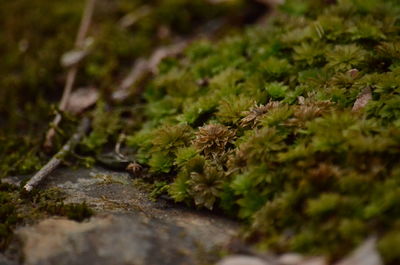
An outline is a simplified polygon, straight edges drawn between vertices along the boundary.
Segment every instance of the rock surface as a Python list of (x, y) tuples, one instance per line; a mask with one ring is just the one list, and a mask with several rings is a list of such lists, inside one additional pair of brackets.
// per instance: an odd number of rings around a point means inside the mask
[[(110, 171), (98, 167), (91, 169), (58, 169), (46, 181), (46, 188), (57, 187), (66, 192), (66, 203), (72, 203), (86, 202), (97, 214), (89, 220), (81, 223), (64, 219), (56, 218), (46, 219), (35, 225), (20, 228), (16, 231), (18, 247), (21, 251), (20, 258), (24, 265), (68, 264), (73, 265), (87, 264), (106, 265), (131, 265), (206, 264), (211, 264), (215, 262), (217, 257), (215, 253), (221, 245), (225, 244), (236, 234), (238, 227), (236, 223), (226, 218), (207, 212), (193, 210), (164, 201), (151, 201), (146, 194), (133, 184), (131, 176), (127, 173)], [(17, 180), (8, 179), (9, 183)]]
[(269, 263), (266, 261), (260, 258), (251, 256), (239, 255), (233, 255), (225, 258), (218, 262), (216, 265), (271, 265), (271, 263)]
[(4, 255), (0, 253), (0, 265), (16, 265), (18, 264), (14, 262), (5, 257)]
[(381, 257), (377, 250), (376, 245), (376, 241), (377, 241), (376, 237), (373, 236), (369, 238), (348, 256), (348, 257), (337, 263), (334, 265), (383, 265), (383, 262)]

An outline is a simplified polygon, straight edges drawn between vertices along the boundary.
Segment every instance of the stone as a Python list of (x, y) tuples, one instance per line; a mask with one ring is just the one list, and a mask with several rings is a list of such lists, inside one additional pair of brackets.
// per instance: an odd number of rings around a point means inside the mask
[(355, 250), (346, 258), (342, 260), (335, 264), (336, 265), (383, 265), (383, 262), (381, 257), (376, 248), (376, 243), (377, 239), (374, 235), (366, 240)]
[(17, 263), (15, 262), (10, 260), (4, 256), (4, 255), (0, 253), (0, 265), (17, 265)]
[(304, 260), (297, 264), (295, 265), (328, 265), (326, 258), (322, 257), (309, 257), (305, 259)]
[(166, 201), (160, 200), (156, 201), (149, 199), (147, 194), (139, 189), (128, 173), (112, 171), (99, 167), (90, 169), (73, 169), (60, 168), (50, 175), (44, 184), (44, 188), (58, 188), (64, 192), (66, 197), (65, 203), (77, 203), (86, 202), (96, 213), (94, 217), (81, 223), (61, 218), (52, 218), (43, 220), (37, 224), (19, 228), (16, 232), (16, 243), (21, 251), (20, 255), (24, 261), (23, 265), (67, 265), (95, 264), (100, 265), (176, 265), (214, 264), (218, 259), (217, 251), (238, 233), (238, 224), (226, 218), (207, 211), (200, 211), (192, 209)]
[(316, 257), (318, 256), (312, 257), (307, 257), (297, 253), (285, 253), (279, 257), (277, 263), (280, 265), (326, 265), (328, 264), (325, 258), (323, 257)]
[(23, 244), (22, 249), (25, 260), (24, 265), (49, 265), (53, 264), (64, 265), (71, 264), (75, 265), (98, 264), (123, 265), (178, 264), (198, 264), (197, 249), (199, 243), (196, 238), (186, 233), (184, 228), (135, 214), (120, 214), (118, 215), (108, 215), (95, 217), (86, 222), (80, 223), (70, 220), (53, 218), (44, 220), (36, 225), (19, 229), (16, 233), (19, 239)]
[(268, 262), (260, 258), (252, 256), (242, 255), (230, 255), (232, 256), (228, 256), (219, 261), (216, 265), (271, 265)]
[(303, 261), (305, 258), (301, 254), (295, 253), (286, 253), (282, 255), (278, 258), (278, 263), (281, 265), (296, 265)]

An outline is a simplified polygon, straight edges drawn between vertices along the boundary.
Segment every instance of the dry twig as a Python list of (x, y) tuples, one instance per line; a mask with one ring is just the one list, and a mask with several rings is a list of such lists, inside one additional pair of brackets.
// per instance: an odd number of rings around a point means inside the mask
[(146, 74), (156, 74), (158, 65), (164, 58), (177, 55), (183, 51), (187, 46), (189, 44), (189, 40), (183, 40), (169, 46), (161, 47), (155, 50), (149, 59), (140, 58), (136, 60), (131, 70), (128, 74), (122, 81), (118, 88), (113, 92), (112, 96), (113, 100), (118, 101), (122, 101), (129, 97), (133, 93), (130, 90), (131, 86), (143, 78)]
[(43, 167), (28, 181), (24, 187), (25, 191), (30, 191), (36, 186), (55, 169), (61, 164), (62, 160), (69, 152), (73, 150), (76, 145), (77, 145), (87, 132), (90, 127), (90, 118), (83, 118), (76, 132), (70, 139), (52, 159)]
[[(85, 39), (91, 23), (95, 5), (96, 0), (87, 0), (85, 8), (82, 17), (80, 26), (75, 43), (75, 48), (80, 49), (84, 48), (85, 43)], [(70, 68), (68, 72), (66, 82), (64, 88), (62, 97), (59, 105), (59, 109), (63, 112), (67, 108), (73, 86), (74, 85), (78, 69), (78, 63)], [(52, 148), (52, 142), (56, 131), (54, 127), (58, 126), (62, 118), (61, 113), (57, 113), (52, 123), (53, 127), (48, 130), (45, 141), (44, 146), (47, 150)]]

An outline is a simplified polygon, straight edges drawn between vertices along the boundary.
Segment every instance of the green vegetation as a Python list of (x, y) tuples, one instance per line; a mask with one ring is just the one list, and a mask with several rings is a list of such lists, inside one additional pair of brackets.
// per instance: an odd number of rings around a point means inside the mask
[[(78, 118), (63, 112), (63, 123), (58, 127), (54, 149), (46, 153), (42, 147), (44, 135), (54, 114), (60, 112), (56, 106), (61, 96), (66, 70), (59, 65), (61, 56), (74, 48), (74, 43), (85, 2), (81, 0), (17, 0), (0, 2), (0, 51), (2, 55), (0, 66), (0, 134), (0, 178), (17, 175), (31, 174), (40, 169), (71, 135), (78, 122)], [(157, 47), (170, 44), (177, 38), (188, 38), (207, 30), (204, 26), (210, 21), (220, 26), (216, 34), (240, 24), (247, 19), (246, 15), (252, 6), (248, 1), (240, 0), (217, 3), (200, 0), (119, 0), (115, 1), (98, 1), (88, 40), (93, 42), (88, 55), (81, 64), (75, 87), (94, 86), (100, 90), (103, 98), (92, 113), (93, 119), (93, 131), (81, 144), (78, 151), (63, 159), (91, 166), (95, 157), (108, 142), (115, 142), (122, 127), (120, 115), (128, 115), (134, 111), (124, 106), (110, 107), (107, 101), (110, 92), (130, 70), (135, 59), (149, 55)], [(21, 194), (18, 188), (0, 183), (0, 250), (7, 246), (15, 226), (32, 222), (49, 215), (60, 215), (80, 221), (92, 214), (85, 204), (63, 205), (62, 196), (54, 194), (50, 191), (41, 191), (36, 194)], [(141, 121), (140, 116), (131, 128), (136, 128)]]
[[(334, 259), (340, 258), (372, 233), (379, 236), (378, 247), (387, 264), (399, 264), (400, 252), (395, 247), (400, 240), (400, 49), (400, 7), (396, 0), (341, 0), (335, 1), (313, 0), (288, 0), (266, 25), (252, 26), (244, 31), (230, 34), (220, 41), (201, 40), (195, 42), (178, 58), (166, 58), (159, 67), (159, 74), (147, 84), (142, 97), (134, 96), (124, 105), (109, 107), (106, 95), (138, 56), (148, 54), (156, 45), (169, 43), (173, 36), (191, 33), (198, 23), (242, 9), (243, 1), (228, 1), (210, 13), (209, 2), (189, 0), (146, 1), (148, 8), (140, 1), (119, 1), (117, 5), (97, 15), (110, 19), (96, 24), (94, 50), (83, 63), (78, 85), (91, 83), (103, 90), (103, 100), (92, 113), (94, 119), (92, 132), (79, 147), (81, 154), (92, 156), (115, 144), (121, 131), (129, 135), (125, 143), (135, 152), (137, 162), (149, 170), (154, 186), (153, 196), (167, 194), (176, 201), (192, 206), (221, 210), (231, 216), (241, 219), (246, 224), (248, 240), (275, 252), (294, 251), (311, 254), (322, 254)], [(10, 75), (0, 86), (14, 89), (0, 90), (0, 100), (7, 98), (0, 108), (10, 132), (25, 130), (28, 135), (16, 153), (7, 133), (0, 138), (0, 153), (2, 175), (20, 174), (36, 170), (45, 156), (41, 154), (40, 139), (33, 137), (49, 114), (48, 95), (59, 89), (55, 76), (62, 74), (57, 61), (60, 55), (71, 47), (74, 33), (64, 43), (55, 32), (43, 50), (49, 57), (41, 61), (33, 55), (29, 62), (42, 65), (23, 69), (28, 72), (46, 68), (44, 76), (33, 73), (34, 79), (18, 68), (19, 57), (6, 60), (1, 67), (8, 70), (7, 61), (14, 63), (18, 76)], [(130, 26), (122, 27), (115, 23), (115, 18), (138, 12), (145, 17)], [(69, 12), (68, 32), (77, 27), (77, 6), (70, 4), (62, 12)], [(60, 142), (67, 137), (75, 120), (68, 119), (58, 136)], [(168, 30), (160, 29), (159, 25), (167, 26), (172, 35), (154, 35)], [(18, 96), (26, 87), (30, 91), (25, 99)], [(47, 32), (46, 25), (38, 22), (37, 28)], [(195, 12), (191, 15), (185, 12), (189, 7)], [(0, 43), (10, 43), (10, 39), (0, 39)], [(12, 218), (13, 209), (4, 216)], [(35, 116), (26, 113), (35, 108)], [(23, 113), (28, 116), (12, 118)], [(29, 123), (29, 128), (20, 127)]]
[[(149, 166), (155, 177), (171, 176), (167, 192), (176, 201), (210, 209), (218, 208), (233, 216), (243, 219), (248, 225), (248, 237), (263, 247), (277, 251), (297, 251), (312, 254), (325, 254), (334, 259), (342, 256), (373, 232), (380, 236), (379, 248), (388, 265), (400, 262), (400, 253), (393, 248), (399, 238), (400, 136), (400, 7), (395, 2), (342, 0), (329, 6), (323, 1), (287, 1), (277, 16), (267, 25), (250, 28), (244, 33), (229, 36), (216, 44), (206, 40), (195, 43), (187, 49), (183, 59), (168, 59), (160, 66), (161, 74), (149, 83), (144, 95), (147, 102), (145, 109), (147, 120), (140, 130), (128, 138), (128, 144), (137, 151), (138, 162)], [(372, 99), (357, 110), (352, 105), (369, 91)]]

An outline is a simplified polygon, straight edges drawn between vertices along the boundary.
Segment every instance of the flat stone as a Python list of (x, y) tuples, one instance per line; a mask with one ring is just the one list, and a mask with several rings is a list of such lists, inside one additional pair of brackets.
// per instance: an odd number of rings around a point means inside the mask
[(218, 262), (217, 265), (271, 265), (268, 262), (260, 258), (252, 256), (240, 255), (232, 255), (227, 257), (226, 257)]
[(50, 219), (44, 220), (34, 226), (21, 228), (15, 233), (23, 243), (23, 251), (26, 265), (48, 265), (55, 264), (62, 265), (72, 264), (76, 265), (97, 264), (130, 265), (165, 264), (198, 264), (198, 243), (197, 238), (187, 234), (184, 228), (146, 217), (142, 215), (133, 215), (120, 214), (116, 215), (107, 215), (95, 217), (86, 222), (79, 223), (74, 221), (63, 219)]
[(282, 255), (278, 258), (278, 263), (281, 265), (297, 265), (306, 259), (305, 258), (303, 255), (296, 253), (286, 253)]
[(355, 250), (346, 258), (339, 262), (334, 265), (383, 265), (383, 262), (381, 257), (376, 248), (376, 241), (377, 241), (376, 237), (372, 236), (365, 241)]
[(10, 260), (4, 256), (4, 255), (0, 253), (0, 265), (17, 265), (17, 263), (15, 262)]
[(214, 263), (218, 260), (217, 250), (237, 234), (238, 224), (231, 220), (208, 211), (195, 210), (166, 201), (156, 201), (149, 199), (147, 194), (135, 186), (130, 175), (124, 172), (110, 171), (99, 167), (89, 169), (72, 169), (62, 168), (57, 170), (47, 178), (44, 188), (58, 188), (65, 192), (66, 198), (65, 203), (79, 203), (86, 202), (97, 214), (89, 220), (81, 223), (65, 219), (53, 218), (44, 220), (35, 225), (20, 228), (16, 231), (17, 239), (25, 265), (48, 265), (52, 264), (67, 265), (95, 264), (100, 265), (145, 265), (194, 264)]

